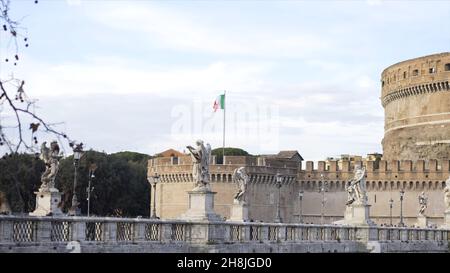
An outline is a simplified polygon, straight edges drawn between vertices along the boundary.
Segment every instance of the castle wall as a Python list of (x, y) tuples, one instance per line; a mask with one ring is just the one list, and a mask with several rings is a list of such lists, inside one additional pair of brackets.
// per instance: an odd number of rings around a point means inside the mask
[[(428, 197), (428, 206), (426, 213), (434, 223), (439, 224), (443, 222), (444, 204), (443, 189), (445, 185), (445, 181), (450, 175), (450, 162), (446, 160), (413, 161), (405, 160), (401, 161), (391, 160), (393, 161), (366, 162), (366, 185), (371, 206), (371, 215), (377, 223), (389, 223), (389, 199), (394, 199), (392, 214), (393, 218), (393, 224), (398, 224), (400, 212), (400, 190), (404, 189), (405, 193), (403, 203), (403, 214), (405, 223), (412, 225), (416, 222), (419, 207), (418, 196), (423, 190)], [(325, 222), (330, 222), (343, 217), (347, 195), (345, 191), (345, 182), (353, 177), (354, 165), (347, 161), (342, 161), (343, 167), (339, 169), (336, 161), (331, 161), (329, 169), (324, 169), (324, 162), (318, 162), (316, 169), (313, 162), (307, 161), (305, 170), (298, 170), (298, 191), (303, 190), (305, 194), (303, 200), (304, 221), (316, 223), (320, 222), (322, 196), (319, 190), (323, 182), (328, 183), (326, 192), (324, 196), (328, 200), (325, 204)], [(364, 163), (355, 162), (356, 166)], [(297, 199), (297, 206), (300, 207), (300, 203)]]
[[(249, 204), (249, 218), (255, 221), (272, 222), (275, 217), (278, 200), (278, 196), (280, 196), (280, 214), (284, 222), (294, 222), (294, 205), (292, 201), (298, 193), (294, 190), (297, 186), (296, 182), (297, 169), (291, 168), (280, 168), (268, 166), (247, 166), (250, 179), (247, 191), (247, 200)], [(192, 171), (192, 164), (186, 165), (170, 165), (167, 159), (156, 158), (149, 160), (148, 176), (150, 176), (157, 172), (160, 176), (160, 183), (157, 184), (156, 195), (156, 205), (157, 215), (164, 219), (176, 219), (188, 210), (188, 196), (187, 191), (191, 190), (195, 187), (193, 182)], [(229, 218), (234, 196), (238, 190), (237, 186), (232, 180), (232, 175), (235, 169), (246, 165), (243, 163), (256, 163), (256, 160), (246, 157), (226, 157), (226, 162), (231, 164), (221, 165), (223, 164), (210, 164), (210, 173), (211, 187), (213, 191), (218, 192), (215, 196), (215, 211), (225, 218)], [(275, 177), (278, 172), (285, 177), (279, 195)]]
[[(432, 222), (439, 224), (443, 221), (444, 206), (443, 201), (443, 189), (445, 185), (445, 181), (450, 175), (450, 160), (413, 161), (405, 160), (355, 162), (345, 161), (340, 162), (340, 168), (337, 161), (330, 161), (327, 166), (323, 161), (316, 163), (307, 160), (303, 167), (299, 164), (297, 168), (290, 168), (267, 166), (247, 166), (250, 177), (248, 189), (249, 217), (255, 221), (272, 222), (275, 218), (278, 199), (278, 190), (276, 186), (275, 176), (278, 172), (287, 177), (280, 190), (280, 207), (281, 217), (284, 222), (298, 222), (301, 210), (303, 217), (303, 222), (312, 223), (320, 223), (322, 211), (322, 195), (319, 191), (323, 182), (326, 182), (324, 213), (324, 223), (330, 223), (343, 218), (347, 196), (345, 189), (346, 181), (353, 178), (355, 165), (365, 165), (367, 171), (366, 179), (369, 201), (371, 205), (371, 214), (376, 223), (389, 223), (389, 199), (394, 199), (392, 214), (394, 225), (399, 222), (400, 209), (399, 192), (401, 188), (405, 190), (403, 205), (404, 221), (411, 226), (415, 223), (418, 212), (418, 195), (423, 191), (427, 194), (429, 204), (426, 212)], [(149, 175), (158, 172), (161, 176), (161, 182), (157, 187), (157, 213), (161, 218), (170, 219), (176, 218), (187, 210), (188, 200), (188, 191), (194, 188), (192, 177), (192, 165), (159, 165), (158, 158), (156, 162), (149, 162)], [(216, 212), (224, 217), (229, 218), (233, 198), (238, 189), (232, 181), (232, 174), (235, 169), (246, 165), (240, 164), (229, 164), (225, 165), (211, 164), (210, 169), (212, 190), (217, 192), (215, 199)], [(304, 190), (303, 202), (300, 202), (299, 193)], [(233, 158), (238, 162), (246, 162), (244, 158)]]
[(450, 159), (450, 88), (449, 84), (450, 78), (450, 53), (443, 53), (418, 58), (398, 63), (385, 69), (382, 74), (382, 104), (385, 110), (385, 134), (382, 142), (383, 146), (383, 158), (388, 160), (395, 159), (407, 159), (411, 160), (432, 158), (441, 159)]

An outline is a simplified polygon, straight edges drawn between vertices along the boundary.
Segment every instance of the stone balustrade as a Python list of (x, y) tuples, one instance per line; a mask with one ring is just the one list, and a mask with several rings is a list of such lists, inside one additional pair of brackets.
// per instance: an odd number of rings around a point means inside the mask
[[(192, 246), (204, 245), (205, 247), (214, 245), (220, 249), (226, 249), (239, 252), (247, 246), (252, 247), (274, 245), (282, 246), (287, 244), (301, 246), (318, 243), (336, 247), (356, 243), (364, 244), (370, 241), (377, 241), (381, 243), (411, 242), (429, 242), (446, 247), (450, 238), (450, 230), (442, 229), (437, 229), (378, 227), (360, 227), (329, 225), (313, 225), (299, 224), (239, 222), (195, 222), (180, 220), (160, 220), (131, 218), (81, 217), (52, 217), (0, 216), (0, 252), (5, 252), (19, 250), (27, 252), (48, 252), (64, 249), (68, 242), (75, 241), (79, 242), (83, 249), (89, 252), (101, 252), (105, 251), (122, 252), (148, 252), (151, 247), (157, 245), (160, 252), (191, 251)], [(128, 249), (129, 245), (140, 246), (138, 250)], [(362, 250), (352, 247), (349, 252), (358, 252)], [(239, 248), (229, 247), (238, 244)]]

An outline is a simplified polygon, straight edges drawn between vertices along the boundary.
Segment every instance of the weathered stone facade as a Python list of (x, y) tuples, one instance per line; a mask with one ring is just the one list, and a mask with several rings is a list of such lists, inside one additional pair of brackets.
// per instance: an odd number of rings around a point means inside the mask
[[(404, 222), (408, 225), (414, 225), (417, 221), (419, 205), (418, 196), (423, 190), (429, 196), (429, 203), (426, 213), (432, 224), (439, 225), (443, 223), (444, 215), (444, 202), (443, 189), (450, 172), (450, 53), (442, 53), (400, 62), (385, 69), (382, 74), (382, 104), (385, 109), (385, 135), (382, 142), (384, 154), (382, 159), (380, 154), (374, 154), (365, 160), (357, 157), (337, 161), (332, 159), (318, 162), (315, 168), (313, 162), (307, 161), (305, 167), (301, 165), (303, 158), (298, 154), (291, 151), (281, 152), (277, 155), (254, 157), (225, 157), (225, 164), (215, 164), (215, 158), (211, 163), (211, 183), (213, 191), (217, 192), (215, 210), (224, 217), (229, 218), (237, 186), (232, 183), (232, 172), (239, 167), (246, 166), (250, 169), (249, 196), (249, 218), (255, 221), (273, 222), (275, 218), (278, 201), (278, 191), (275, 177), (278, 172), (286, 177), (280, 190), (280, 209), (283, 222), (300, 222), (300, 214), (304, 223), (329, 223), (343, 219), (347, 197), (346, 184), (353, 175), (355, 165), (364, 165), (367, 171), (366, 180), (371, 217), (378, 224), (389, 223), (391, 218), (394, 225), (399, 223), (400, 212), (399, 190), (405, 190), (403, 209)], [(149, 162), (148, 174), (152, 175), (157, 171), (163, 179), (157, 188), (157, 212), (163, 218), (176, 218), (187, 210), (187, 191), (193, 188), (191, 171), (192, 165), (189, 157), (152, 158)], [(390, 199), (393, 199), (392, 218), (390, 214)], [(300, 198), (301, 190), (305, 194)], [(321, 187), (324, 182), (327, 186)]]
[[(237, 186), (232, 183), (231, 175), (237, 167), (248, 166), (250, 175), (249, 190), (249, 218), (255, 221), (271, 222), (275, 219), (278, 194), (278, 190), (275, 186), (275, 176), (277, 172), (286, 175), (287, 179), (282, 184), (280, 196), (280, 209), (283, 222), (298, 222), (301, 209), (304, 223), (320, 223), (322, 210), (322, 194), (319, 190), (325, 181), (327, 185), (324, 195), (326, 201), (324, 207), (324, 223), (330, 223), (343, 218), (347, 196), (345, 189), (346, 182), (354, 176), (354, 165), (365, 165), (367, 172), (366, 183), (372, 218), (378, 224), (389, 223), (390, 218), (389, 199), (393, 198), (394, 202), (392, 213), (394, 225), (399, 222), (400, 209), (399, 192), (402, 188), (406, 191), (403, 203), (403, 212), (404, 220), (407, 225), (413, 225), (417, 221), (418, 209), (418, 195), (424, 190), (430, 198), (426, 214), (432, 223), (439, 225), (443, 223), (444, 212), (443, 191), (445, 180), (450, 176), (450, 160), (413, 161), (405, 160), (353, 162), (347, 161), (320, 161), (314, 167), (314, 162), (308, 160), (304, 166), (297, 161), (280, 163), (275, 161), (265, 162), (257, 157), (226, 157), (227, 165), (217, 164), (210, 165), (212, 190), (217, 192), (215, 199), (215, 211), (224, 217), (229, 218), (233, 202), (233, 197), (237, 190)], [(187, 192), (193, 188), (190, 159), (186, 157), (175, 160), (171, 158), (156, 158), (149, 161), (148, 175), (152, 175), (156, 172), (161, 175), (161, 182), (157, 187), (156, 209), (159, 216), (165, 219), (175, 219), (187, 210), (188, 198)], [(303, 190), (304, 194), (301, 204), (298, 194)], [(179, 164), (172, 164), (176, 160)]]
[(405, 159), (411, 160), (424, 159), (450, 159), (450, 79), (450, 53), (441, 53), (408, 60), (393, 65), (385, 69), (382, 74), (382, 92), (381, 99), (385, 112), (385, 135), (382, 142), (384, 159), (389, 160), (394, 159), (398, 160)]
[[(291, 203), (297, 195), (297, 174), (299, 165), (298, 161), (278, 160), (245, 156), (225, 156), (225, 164), (215, 164), (215, 158), (209, 168), (212, 192), (216, 192), (214, 203), (214, 208), (217, 213), (229, 219), (234, 196), (238, 190), (237, 186), (232, 180), (232, 175), (235, 169), (247, 165), (250, 178), (247, 190), (249, 217), (251, 219), (269, 222), (273, 221), (276, 213), (276, 206), (278, 198), (278, 190), (275, 185), (276, 181), (275, 176), (277, 172), (284, 176), (283, 185), (280, 192), (281, 216), (286, 222), (293, 222), (294, 208)], [(194, 188), (194, 184), (192, 176), (192, 162), (190, 157), (186, 156), (175, 159), (162, 157), (149, 160), (148, 176), (158, 173), (161, 181), (156, 188), (156, 205), (157, 215), (165, 219), (176, 219), (188, 209), (188, 192)]]

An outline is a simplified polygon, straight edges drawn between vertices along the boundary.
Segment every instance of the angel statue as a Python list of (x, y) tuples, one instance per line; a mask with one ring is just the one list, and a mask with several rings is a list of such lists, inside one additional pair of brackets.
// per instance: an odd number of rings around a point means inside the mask
[(419, 215), (424, 215), (424, 213), (427, 207), (427, 199), (428, 199), (423, 191), (418, 197), (420, 209), (419, 210)]
[(356, 166), (355, 169), (355, 173), (354, 178), (353, 178), (347, 182), (348, 184), (347, 190), (348, 194), (348, 199), (346, 205), (349, 205), (355, 202), (357, 203), (355, 204), (367, 204), (366, 185), (365, 177), (365, 173), (366, 171), (364, 167)]
[(445, 211), (450, 211), (450, 176), (446, 181), (446, 185), (444, 189), (444, 195)]
[(195, 148), (191, 146), (187, 146), (187, 148), (190, 152), (193, 160), (193, 175), (194, 181), (196, 186), (195, 189), (209, 189), (209, 181), (210, 183), (209, 174), (209, 164), (211, 152), (211, 147), (208, 143), (205, 148), (202, 140), (197, 140), (196, 143), (197, 147)]
[(46, 168), (44, 172), (41, 177), (42, 184), (39, 190), (48, 190), (55, 187), (55, 178), (57, 174), (59, 167), (59, 159), (62, 157), (58, 155), (60, 151), (58, 143), (56, 141), (52, 141), (49, 149), (46, 145), (46, 142), (43, 142), (41, 146), (41, 152), (40, 157), (45, 163)]
[(235, 169), (233, 175), (233, 182), (237, 184), (239, 189), (237, 193), (235, 194), (234, 199), (234, 203), (237, 204), (245, 204), (246, 194), (247, 185), (249, 181), (249, 177), (245, 169), (245, 167), (242, 167)]

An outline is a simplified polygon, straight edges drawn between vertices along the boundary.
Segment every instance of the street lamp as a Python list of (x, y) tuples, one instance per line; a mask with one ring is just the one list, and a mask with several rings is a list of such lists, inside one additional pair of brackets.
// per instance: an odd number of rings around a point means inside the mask
[(325, 197), (325, 192), (327, 192), (328, 191), (327, 186), (327, 182), (323, 181), (324, 176), (325, 175), (321, 174), (321, 178), (322, 182), (321, 186), (319, 190), (319, 193), (322, 193), (321, 212), (321, 223), (323, 226), (324, 222), (324, 210), (326, 202), (327, 201)]
[(283, 176), (281, 174), (277, 173), (276, 176), (276, 186), (278, 189), (278, 193), (277, 208), (275, 220), (275, 223), (281, 223), (282, 221), (280, 214), (280, 199), (281, 191), (280, 193), (281, 184), (283, 180)]
[(403, 221), (403, 215), (402, 206), (404, 195), (405, 193), (403, 189), (401, 189), (400, 194), (400, 203), (401, 201), (400, 208), (400, 220), (399, 227), (404, 227), (405, 225)]
[(87, 210), (87, 214), (88, 218), (90, 215), (90, 199), (91, 193), (94, 189), (94, 187), (91, 188), (91, 180), (95, 178), (95, 177), (94, 173), (97, 168), (97, 165), (95, 164), (91, 164), (89, 168), (89, 177), (88, 186), (86, 190), (87, 190), (87, 205), (88, 205)]
[(392, 197), (389, 201), (390, 211), (390, 226), (392, 226), (392, 211), (394, 199), (393, 201)]
[[(157, 218), (156, 213), (156, 186), (159, 181), (160, 177), (156, 172), (153, 176), (148, 177), (148, 180), (150, 184), (153, 188), (154, 189), (150, 192), (150, 203), (151, 204), (152, 196), (151, 198), (151, 193), (153, 190), (153, 210), (150, 211), (152, 211), (150, 214), (150, 218), (155, 219)], [(150, 209), (151, 207), (152, 206), (150, 204)]]
[(299, 219), (299, 223), (303, 223), (302, 207), (302, 203), (304, 191), (302, 189), (299, 193), (299, 200), (300, 208)]
[(75, 145), (75, 148), (73, 149), (74, 155), (73, 154), (74, 160), (74, 177), (73, 192), (72, 205), (70, 209), (69, 210), (68, 215), (73, 216), (77, 216), (81, 214), (79, 209), (78, 207), (79, 203), (77, 200), (76, 192), (77, 176), (77, 171), (79, 163), (80, 160), (83, 154), (83, 143), (82, 143)]

